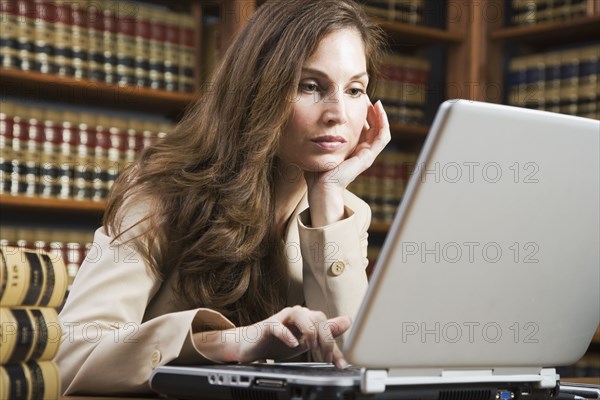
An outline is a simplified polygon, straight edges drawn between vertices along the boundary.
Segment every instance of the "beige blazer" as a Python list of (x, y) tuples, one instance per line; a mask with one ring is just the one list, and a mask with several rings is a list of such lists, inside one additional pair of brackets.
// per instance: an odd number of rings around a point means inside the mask
[[(202, 364), (213, 363), (195, 348), (192, 339), (192, 332), (208, 327), (225, 329), (235, 326), (220, 313), (207, 308), (183, 309), (174, 299), (175, 277), (160, 281), (151, 275), (141, 256), (129, 246), (112, 242), (102, 226), (95, 233), (94, 246), (81, 266), (60, 316), (63, 332), (62, 340), (56, 360), (61, 371), (64, 394), (104, 394), (149, 392), (148, 378), (154, 368), (168, 363), (189, 364)], [(367, 265), (367, 230), (370, 224), (371, 212), (368, 204), (346, 190), (345, 201), (347, 218), (322, 228), (311, 228), (306, 194), (293, 213), (287, 228), (285, 245), (291, 278), (288, 305), (305, 305), (309, 308), (323, 311), (329, 317), (344, 315), (354, 318), (367, 288), (365, 269)], [(145, 207), (134, 207), (128, 213), (127, 220), (136, 221), (144, 215)]]

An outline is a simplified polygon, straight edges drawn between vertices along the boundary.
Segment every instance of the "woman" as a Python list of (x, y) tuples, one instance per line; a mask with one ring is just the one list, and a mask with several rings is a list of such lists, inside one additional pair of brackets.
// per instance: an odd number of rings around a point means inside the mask
[(121, 175), (112, 192), (103, 226), (95, 234), (96, 250), (83, 263), (61, 315), (64, 333), (58, 359), (66, 393), (111, 393), (148, 391), (147, 379), (155, 366), (170, 363), (250, 362), (262, 359), (288, 359), (310, 351), (314, 358), (330, 362), (341, 368), (347, 365), (338, 347), (366, 291), (366, 251), (370, 207), (344, 188), (371, 164), (390, 139), (387, 117), (380, 102), (372, 106), (366, 92), (380, 58), (381, 35), (352, 0), (295, 0), (266, 3), (255, 13), (229, 49), (213, 79), (213, 91), (206, 93), (165, 140), (146, 150), (136, 164)]

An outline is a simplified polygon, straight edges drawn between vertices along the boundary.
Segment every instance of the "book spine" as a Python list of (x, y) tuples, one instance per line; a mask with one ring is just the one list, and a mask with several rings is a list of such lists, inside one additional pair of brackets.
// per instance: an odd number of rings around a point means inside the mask
[(565, 114), (578, 115), (577, 104), (577, 91), (579, 84), (579, 54), (577, 50), (567, 50), (560, 53), (561, 63), (560, 100), (560, 112)]
[(538, 0), (536, 4), (536, 10), (537, 22), (541, 23), (551, 21), (552, 17), (552, 8), (553, 0)]
[(87, 13), (87, 1), (71, 2), (72, 21), (71, 30), (70, 45), (72, 53), (73, 77), (77, 79), (87, 79), (89, 75), (88, 53), (89, 49), (89, 30), (88, 23), (89, 19)]
[(107, 188), (109, 192), (124, 167), (125, 163), (127, 144), (127, 135), (126, 128), (128, 123), (124, 120), (115, 118), (111, 118), (110, 121), (109, 136), (110, 146), (108, 150), (108, 165)]
[(104, 26), (103, 18), (102, 3), (98, 1), (93, 1), (88, 4), (87, 10), (88, 26), (88, 79), (95, 81), (104, 81), (105, 78), (103, 65), (104, 63), (103, 44)]
[(53, 359), (58, 351), (62, 332), (57, 312), (54, 308), (12, 308), (0, 307), (1, 334), (2, 346), (0, 350), (0, 365), (31, 361), (41, 361)]
[(100, 116), (96, 119), (95, 136), (94, 163), (98, 172), (96, 178), (93, 183), (93, 201), (99, 201), (105, 199), (108, 195), (108, 185), (109, 179), (108, 175), (110, 162), (108, 156), (110, 145), (110, 119), (104, 116)]
[(58, 307), (63, 300), (67, 287), (68, 282), (66, 268), (62, 257), (50, 257), (47, 253), (9, 246), (0, 248), (0, 302), (4, 307), (21, 306)]
[(116, 83), (116, 72), (115, 68), (116, 62), (116, 50), (115, 52), (116, 42), (117, 26), (116, 11), (119, 5), (116, 1), (101, 0), (101, 4), (103, 23), (102, 21), (103, 31), (103, 40), (102, 44), (103, 54), (103, 71), (104, 81), (107, 83)]
[(70, 43), (70, 40), (72, 28), (72, 13), (70, 3), (62, 0), (55, 2), (57, 9), (57, 16), (53, 27), (54, 39), (54, 55), (55, 73), (61, 76), (74, 76), (73, 61), (73, 54)]
[(60, 113), (48, 109), (44, 114), (44, 139), (42, 147), (40, 179), (40, 196), (44, 198), (56, 198), (60, 192), (59, 173), (59, 161), (58, 157), (61, 139), (59, 122), (61, 118)]
[(387, 222), (391, 222), (393, 218), (398, 202), (394, 194), (396, 186), (395, 174), (394, 151), (385, 151), (380, 155), (381, 171), (381, 179), (379, 183), (382, 203), (381, 216), (382, 221)]
[(12, 152), (10, 186), (10, 195), (18, 195), (23, 193), (22, 177), (24, 174), (25, 164), (24, 160), (25, 156), (26, 137), (28, 128), (26, 115), (27, 109), (19, 105), (15, 105), (14, 110), (14, 114), (12, 120)]
[(35, 39), (34, 54), (34, 70), (43, 73), (54, 73), (55, 68), (53, 56), (54, 51), (53, 46), (54, 32), (53, 21), (56, 17), (56, 9), (49, 0), (35, 0), (35, 11), (34, 34)]
[(14, 104), (9, 101), (5, 102), (0, 110), (0, 194), (9, 194), (11, 186), (11, 177), (13, 170), (12, 166), (13, 156), (13, 128)]
[(149, 68), (150, 66), (149, 77), (150, 87), (153, 89), (165, 89), (164, 55), (165, 27), (163, 16), (163, 11), (159, 9), (152, 9), (150, 12), (150, 16), (151, 20), (150, 27), (149, 56)]
[(178, 14), (173, 12), (167, 12), (165, 15), (165, 24), (163, 48), (163, 63), (165, 90), (170, 91), (177, 91), (179, 87), (179, 55), (180, 51), (179, 38), (179, 29), (178, 25), (179, 19)]
[(149, 63), (150, 31), (150, 13), (147, 6), (143, 5), (140, 5), (135, 21), (135, 42), (134, 46), (135, 62), (135, 82), (137, 86), (144, 87), (149, 87)]
[(17, 24), (18, 44), (18, 55), (19, 61), (18, 65), (21, 70), (29, 71), (34, 69), (35, 39), (35, 7), (32, 0), (17, 0), (18, 14)]
[[(180, 15), (179, 20), (181, 24), (179, 28), (179, 92), (194, 92), (194, 70), (196, 49), (194, 47), (194, 20), (192, 16), (188, 15)], [(206, 80), (208, 81), (209, 77), (213, 70), (219, 57), (218, 38), (218, 24), (212, 24), (208, 29), (212, 34), (205, 37), (204, 43), (208, 46), (204, 46), (203, 68)]]
[(116, 45), (116, 81), (120, 86), (133, 85), (135, 82), (135, 37), (136, 19), (138, 16), (137, 6), (126, 2), (121, 2), (115, 15), (117, 22)]
[(74, 164), (73, 189), (74, 187), (73, 197), (77, 200), (91, 200), (93, 196), (93, 181), (96, 175), (95, 171), (94, 160), (95, 134), (91, 129), (95, 127), (94, 114), (82, 113), (78, 115), (78, 120), (76, 125), (78, 141)]
[(600, 45), (584, 47), (580, 51), (579, 86), (578, 90), (579, 94), (579, 101), (578, 108), (580, 116), (590, 118), (600, 119), (600, 108), (599, 104), (600, 98)]
[(40, 163), (43, 140), (43, 113), (41, 109), (33, 108), (28, 109), (27, 137), (24, 156), (24, 161), (23, 192), (22, 194), (28, 197), (34, 197), (38, 195), (39, 191)]
[(527, 96), (526, 101), (526, 106), (529, 108), (543, 110), (545, 109), (545, 69), (544, 57), (541, 55), (533, 55), (527, 58), (526, 73)]
[(52, 361), (41, 361), (39, 362), (33, 362), (13, 364), (0, 366), (0, 397), (4, 400), (19, 400), (23, 399), (32, 400), (57, 399), (61, 397), (61, 390), (60, 373), (57, 365)]
[(19, 68), (19, 59), (18, 54), (19, 50), (18, 31), (18, 10), (17, 3), (13, 1), (7, 2), (2, 1), (0, 5), (3, 18), (0, 27), (0, 65), (4, 68)]
[(127, 125), (126, 140), (127, 140), (125, 154), (125, 167), (128, 167), (136, 161), (139, 152), (143, 146), (142, 135), (143, 126), (136, 120), (129, 120)]
[(551, 52), (544, 55), (546, 68), (545, 73), (545, 110), (552, 112), (560, 112), (560, 69), (561, 69), (559, 52)]

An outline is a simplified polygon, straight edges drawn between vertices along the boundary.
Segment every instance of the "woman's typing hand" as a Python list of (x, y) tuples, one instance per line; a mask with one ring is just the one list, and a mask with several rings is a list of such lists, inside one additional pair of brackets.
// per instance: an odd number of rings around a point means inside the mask
[(348, 365), (336, 343), (335, 338), (341, 335), (350, 328), (351, 323), (349, 317), (339, 317), (328, 319), (321, 311), (315, 311), (299, 306), (285, 308), (271, 317), (252, 325), (225, 330), (194, 333), (194, 340), (197, 348), (205, 357), (218, 362), (250, 362), (262, 359), (271, 359), (282, 360), (291, 358), (309, 350), (320, 352), (321, 357), (324, 361), (333, 363), (337, 368), (344, 368)]

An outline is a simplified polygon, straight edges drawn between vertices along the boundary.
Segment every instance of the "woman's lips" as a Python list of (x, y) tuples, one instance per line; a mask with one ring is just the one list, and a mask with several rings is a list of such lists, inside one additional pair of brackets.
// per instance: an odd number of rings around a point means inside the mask
[(311, 141), (320, 148), (324, 150), (333, 151), (338, 149), (343, 146), (346, 141), (343, 137), (339, 136), (325, 135), (327, 136), (322, 136), (312, 139)]

